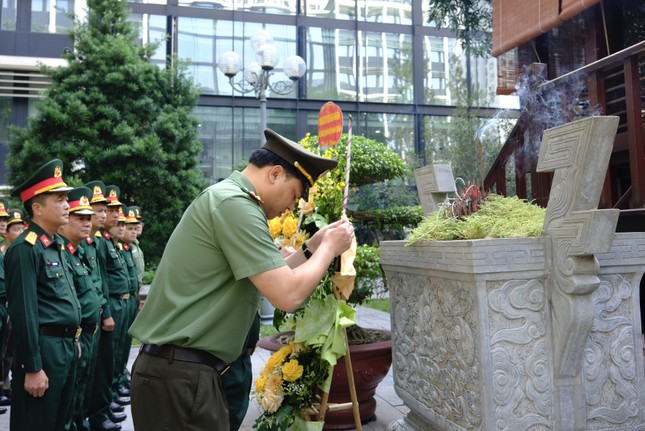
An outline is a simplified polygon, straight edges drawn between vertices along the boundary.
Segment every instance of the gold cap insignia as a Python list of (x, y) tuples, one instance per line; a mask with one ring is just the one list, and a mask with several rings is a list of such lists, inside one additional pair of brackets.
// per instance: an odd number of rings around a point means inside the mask
[(21, 214), (18, 212), (14, 212), (13, 214), (13, 218), (18, 219), (22, 218), (21, 217)]
[(82, 206), (87, 206), (91, 204), (86, 196), (81, 196), (80, 201), (79, 199), (79, 204)]
[(54, 178), (58, 178), (62, 177), (62, 170), (60, 166), (56, 166), (54, 172)]
[(116, 192), (113, 188), (111, 191), (110, 189), (109, 197), (114, 198), (118, 197), (117, 196)]
[(94, 186), (93, 194), (97, 195), (98, 194), (102, 194), (101, 188), (97, 185), (98, 186)]

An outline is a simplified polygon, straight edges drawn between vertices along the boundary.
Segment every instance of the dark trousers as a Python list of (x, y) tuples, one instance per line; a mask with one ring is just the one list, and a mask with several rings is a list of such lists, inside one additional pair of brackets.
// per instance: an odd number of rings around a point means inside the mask
[(88, 416), (92, 422), (102, 422), (108, 419), (109, 410), (109, 406), (112, 401), (111, 383), (114, 372), (114, 358), (112, 336), (112, 332), (100, 331), (100, 335), (97, 359), (95, 369), (90, 398), (88, 405)]
[(40, 352), (42, 359), (43, 369), (47, 375), (49, 382), (49, 386), (43, 397), (33, 397), (24, 390), (25, 371), (15, 363), (12, 372), (12, 400), (10, 426), (10, 431), (57, 431), (69, 429), (72, 419), (72, 407), (78, 352), (77, 342), (72, 338), (55, 337), (40, 335)]
[(137, 431), (229, 431), (229, 423), (227, 406), (219, 374), (209, 366), (176, 360), (172, 361), (141, 352), (135, 361), (131, 375), (131, 409), (134, 426)]
[(89, 393), (88, 387), (91, 387), (97, 358), (96, 351), (98, 347), (99, 332), (93, 333), (83, 332), (79, 338), (79, 342), (81, 346), (82, 355), (78, 362), (76, 380), (76, 384), (74, 392), (74, 406), (73, 421), (75, 425), (75, 429), (79, 431), (85, 428), (85, 419), (87, 416), (87, 407), (88, 401), (86, 397)]
[(125, 366), (123, 363), (124, 351), (127, 345), (126, 341), (129, 336), (127, 333), (131, 318), (129, 314), (130, 308), (128, 299), (122, 299), (110, 297), (109, 302), (112, 315), (115, 325), (112, 337), (113, 345), (113, 358), (114, 362), (113, 369), (113, 373), (111, 382), (112, 398), (118, 398), (119, 382)]

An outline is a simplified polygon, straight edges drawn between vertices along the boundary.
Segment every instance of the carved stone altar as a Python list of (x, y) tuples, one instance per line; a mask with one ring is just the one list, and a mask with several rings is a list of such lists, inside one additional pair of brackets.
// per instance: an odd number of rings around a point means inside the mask
[(617, 124), (617, 117), (594, 117), (551, 129), (544, 134), (538, 169), (555, 172), (545, 223), (546, 235), (538, 238), (493, 239), (468, 241), (427, 242), (406, 247), (403, 241), (381, 242), (381, 263), (388, 279), (392, 309), (393, 370), (396, 392), (411, 410), (406, 417), (390, 425), (389, 430), (558, 430), (645, 430), (645, 388), (639, 302), (639, 282), (645, 270), (645, 233), (614, 234), (618, 211), (596, 209)]

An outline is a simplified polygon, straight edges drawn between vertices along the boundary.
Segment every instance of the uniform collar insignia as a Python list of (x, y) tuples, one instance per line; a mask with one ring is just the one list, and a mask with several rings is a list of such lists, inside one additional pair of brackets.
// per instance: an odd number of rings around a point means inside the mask
[(71, 244), (73, 243), (68, 243), (67, 246), (68, 251), (72, 254), (75, 254), (76, 252), (76, 248)]
[(87, 237), (86, 240), (86, 241), (88, 244), (92, 244), (93, 243), (93, 239), (91, 237)]
[(109, 232), (107, 231), (106, 230), (103, 234), (104, 237), (109, 240), (111, 239), (111, 236)]
[(43, 234), (42, 236), (41, 234), (40, 240), (46, 248), (47, 247), (51, 244), (51, 241), (49, 239), (46, 235), (47, 234)]

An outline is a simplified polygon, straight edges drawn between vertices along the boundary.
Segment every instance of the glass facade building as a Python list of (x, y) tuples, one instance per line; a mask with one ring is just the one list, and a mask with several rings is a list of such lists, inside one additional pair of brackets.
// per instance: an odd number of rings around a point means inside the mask
[[(458, 64), (471, 70), (472, 88), (484, 95), (479, 101), (481, 116), (493, 116), (500, 109), (517, 108), (516, 97), (495, 95), (496, 59), (466, 59), (454, 35), (427, 22), (427, 1), (405, 0), (145, 0), (129, 3), (131, 21), (139, 27), (142, 42), (160, 42), (152, 61), (164, 68), (167, 55), (172, 54), (189, 61), (189, 71), (202, 90), (195, 114), (200, 120), (200, 138), (204, 146), (200, 167), (212, 183), (228, 175), (234, 168), (239, 167), (260, 144), (260, 105), (254, 93), (237, 93), (217, 66), (218, 58), (227, 51), (237, 51), (246, 67), (256, 59), (248, 40), (260, 29), (270, 32), (282, 60), (295, 53), (306, 60), (307, 72), (290, 94), (283, 95), (267, 93), (267, 127), (296, 140), (308, 133), (317, 134), (318, 111), (326, 101), (335, 101), (344, 112), (345, 123), (350, 113), (353, 119), (353, 132), (383, 142), (413, 165), (424, 157), (426, 144), (431, 141), (425, 131), (429, 122), (448, 121), (459, 101), (450, 84)], [(37, 94), (29, 83), (38, 69), (27, 65), (40, 61), (49, 64), (71, 45), (64, 32), (71, 24), (69, 13), (84, 14), (85, 0), (1, 0), (0, 23), (0, 143), (6, 144), (8, 124), (24, 125)], [(271, 82), (288, 81), (280, 62), (272, 73)], [(34, 60), (23, 67), (16, 67), (16, 58)], [(26, 75), (26, 84), (16, 85)], [(242, 79), (243, 72), (234, 77), (235, 81)], [(7, 150), (3, 144), (1, 159)]]

